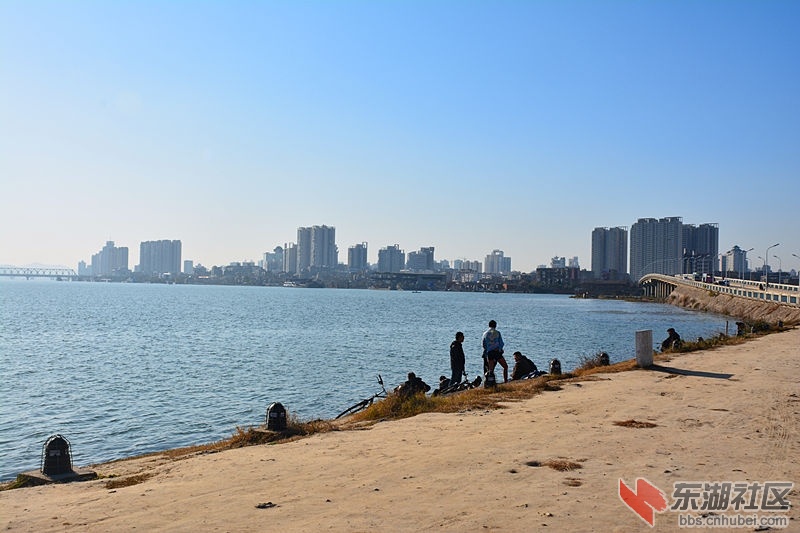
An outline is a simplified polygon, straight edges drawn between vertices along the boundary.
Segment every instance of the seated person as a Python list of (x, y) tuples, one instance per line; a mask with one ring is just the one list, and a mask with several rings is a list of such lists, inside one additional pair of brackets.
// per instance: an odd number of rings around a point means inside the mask
[(397, 387), (396, 392), (405, 395), (413, 395), (421, 392), (424, 393), (430, 390), (431, 387), (420, 378), (416, 376), (414, 372), (408, 372), (408, 380)]
[(450, 387), (451, 383), (451, 379), (444, 376), (440, 376), (439, 380), (439, 384), (438, 388), (433, 390), (433, 396), (437, 396), (444, 390)]
[(513, 354), (515, 362), (511, 377), (512, 380), (518, 380), (538, 370), (535, 363), (518, 351)]
[(675, 330), (674, 328), (668, 328), (667, 333), (668, 331), (669, 337), (662, 342), (661, 347), (662, 352), (672, 349), (675, 350), (679, 349), (681, 347), (682, 343), (680, 336)]

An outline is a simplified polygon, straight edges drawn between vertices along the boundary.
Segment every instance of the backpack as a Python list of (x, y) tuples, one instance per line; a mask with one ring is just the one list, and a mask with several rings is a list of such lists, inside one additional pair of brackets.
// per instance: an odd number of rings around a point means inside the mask
[(485, 380), (484, 387), (487, 388), (491, 388), (496, 387), (496, 377), (494, 372), (490, 372), (485, 373)]
[(553, 375), (559, 375), (562, 373), (561, 368), (561, 364), (559, 360), (557, 359), (553, 359), (550, 363), (549, 369), (549, 373)]

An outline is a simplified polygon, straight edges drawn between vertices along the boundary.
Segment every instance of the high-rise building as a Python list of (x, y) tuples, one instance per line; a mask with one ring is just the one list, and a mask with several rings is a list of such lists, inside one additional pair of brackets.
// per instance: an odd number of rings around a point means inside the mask
[(149, 275), (159, 276), (168, 273), (175, 275), (181, 273), (181, 249), (182, 245), (180, 240), (161, 240), (157, 241), (145, 241), (140, 243), (140, 248), (139, 265), (136, 271)]
[(311, 265), (311, 227), (300, 227), (297, 231), (297, 241), (296, 246), (297, 256), (296, 273), (300, 273), (309, 270)]
[(747, 251), (742, 250), (737, 244), (732, 249), (722, 256), (720, 269), (724, 276), (727, 272), (736, 272), (741, 279), (748, 270), (747, 265)]
[(483, 266), (481, 262), (477, 261), (471, 261), (463, 259), (456, 259), (453, 263), (453, 269), (457, 271), (469, 271), (478, 273), (482, 273)]
[(405, 252), (400, 249), (398, 244), (385, 247), (379, 250), (378, 255), (378, 266), (377, 271), (384, 273), (396, 273), (401, 271), (405, 265)]
[(645, 218), (640, 219), (631, 226), (630, 243), (630, 271), (632, 279), (636, 282), (644, 275), (650, 273), (658, 273), (670, 275), (679, 274), (683, 272), (683, 244), (682, 217), (667, 217), (661, 219)]
[(193, 274), (194, 268), (193, 260), (184, 260), (183, 263), (183, 273), (187, 275), (189, 275)]
[(366, 242), (357, 244), (348, 248), (348, 270), (352, 272), (361, 272), (367, 270), (368, 266), (367, 256), (368, 246)]
[(486, 274), (507, 274), (511, 272), (511, 257), (505, 257), (503, 251), (495, 248), (489, 255), (485, 256), (484, 266)]
[(417, 252), (409, 252), (406, 263), (406, 268), (411, 271), (421, 272), (426, 271), (433, 272), (435, 268), (434, 251), (434, 247), (423, 247)]
[(324, 269), (334, 269), (338, 267), (338, 249), (335, 242), (335, 227), (321, 226), (313, 226), (311, 236), (311, 266)]
[(319, 269), (335, 269), (338, 265), (338, 250), (335, 243), (335, 228), (323, 225), (297, 228), (297, 250), (298, 256), (297, 273), (309, 271), (312, 267)]
[(288, 243), (284, 245), (283, 254), (283, 272), (290, 274), (295, 274), (299, 272), (298, 263), (298, 246), (294, 243)]
[(628, 256), (628, 227), (615, 227), (611, 228), (597, 227), (592, 231), (592, 251), (591, 268), (595, 278), (606, 278), (615, 279), (619, 276), (627, 276)]
[(91, 275), (96, 276), (108, 276), (128, 272), (128, 247), (116, 247), (113, 241), (107, 241), (104, 247), (96, 254), (92, 255), (91, 266)]
[(719, 229), (717, 223), (706, 223), (698, 226), (687, 224), (683, 224), (683, 273), (713, 273), (717, 267), (717, 261), (719, 246)]
[(272, 252), (265, 252), (263, 255), (262, 268), (269, 272), (279, 272), (284, 271), (284, 248), (280, 246), (276, 246)]

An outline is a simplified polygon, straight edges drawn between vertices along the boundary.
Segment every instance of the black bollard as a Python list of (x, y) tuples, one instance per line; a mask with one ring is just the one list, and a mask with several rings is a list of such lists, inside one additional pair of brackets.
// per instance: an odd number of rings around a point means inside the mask
[(66, 438), (58, 434), (50, 437), (45, 443), (43, 447), (41, 473), (50, 476), (68, 474), (73, 472), (70, 448), (70, 445)]
[(286, 429), (287, 425), (287, 415), (286, 410), (282, 404), (278, 402), (274, 402), (268, 406), (266, 417), (267, 430), (282, 431)]

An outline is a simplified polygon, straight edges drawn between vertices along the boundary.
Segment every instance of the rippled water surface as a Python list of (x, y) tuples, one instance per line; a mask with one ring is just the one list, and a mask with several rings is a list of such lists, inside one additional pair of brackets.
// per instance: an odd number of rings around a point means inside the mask
[(0, 282), (0, 365), (3, 391), (0, 406), (0, 479), (13, 478), (17, 473), (39, 467), (42, 445), (50, 434), (61, 433), (70, 440), (76, 466), (179, 446), (208, 442), (230, 436), (236, 427), (263, 423), (267, 405), (276, 400), (301, 419), (330, 418), (347, 406), (377, 390), (376, 374), (382, 374), (388, 387), (401, 383), (412, 370), (432, 385), (449, 370), (449, 345), (456, 331), (464, 331), (468, 374), (473, 377), (481, 370), (480, 338), (489, 319), (496, 319), (509, 353), (520, 350), (545, 370), (550, 359), (558, 356), (565, 371), (574, 368), (581, 357), (607, 350), (613, 362), (634, 357), (634, 331), (651, 328), (656, 342), (673, 326), (686, 340), (725, 331), (726, 317), (692, 312), (666, 305), (597, 300), (579, 300), (557, 295), (524, 295), (389, 291), (86, 283), (8, 280)]

